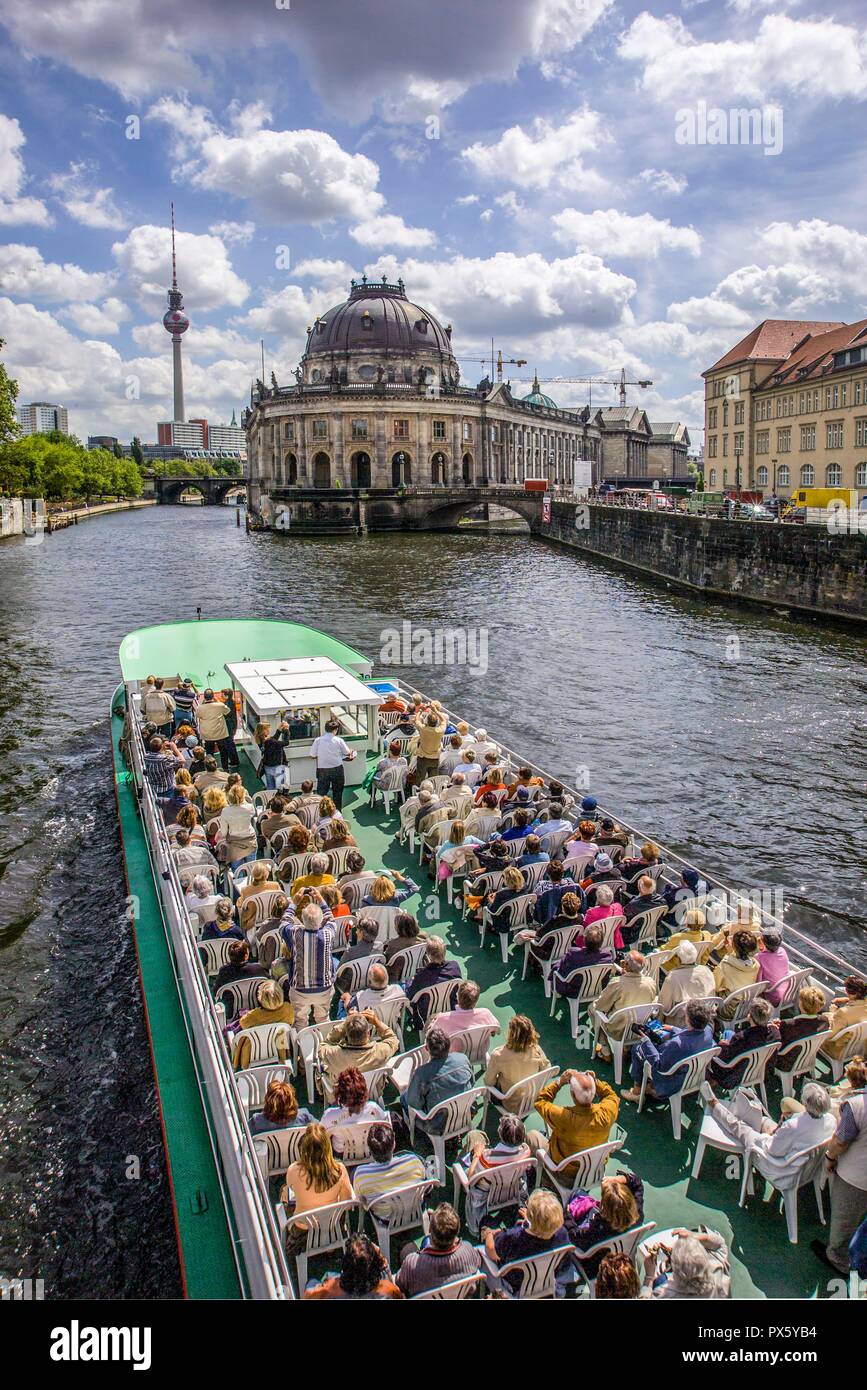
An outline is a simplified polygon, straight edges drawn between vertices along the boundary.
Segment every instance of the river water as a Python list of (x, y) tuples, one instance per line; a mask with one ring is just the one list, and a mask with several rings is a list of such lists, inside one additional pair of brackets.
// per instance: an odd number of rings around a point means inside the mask
[[(693, 601), (521, 535), (407, 535), (296, 540), (238, 530), (231, 509), (175, 507), (104, 516), (34, 543), (0, 542), (0, 750), (0, 1050), (0, 1275), (42, 1277), (47, 1297), (174, 1297), (179, 1289), (174, 1239), (116, 830), (107, 722), (120, 640), (134, 626), (203, 617), (281, 617), (326, 629), (376, 659), (388, 628), (455, 626), (487, 631), (487, 659), (473, 666), (396, 671), (463, 712), (546, 769), (570, 778), (583, 766), (600, 801), (738, 887), (784, 889), (785, 917), (864, 968), (867, 861), (863, 825), (867, 675), (867, 641), (858, 635)], [(129, 1154), (139, 1157), (141, 1178), (127, 1179)]]

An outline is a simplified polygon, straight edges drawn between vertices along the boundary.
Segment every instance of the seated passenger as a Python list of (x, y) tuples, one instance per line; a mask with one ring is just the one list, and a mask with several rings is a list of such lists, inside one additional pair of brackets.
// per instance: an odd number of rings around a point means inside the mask
[[(568, 1237), (563, 1221), (564, 1215), (562, 1205), (553, 1193), (538, 1187), (530, 1196), (525, 1209), (519, 1213), (520, 1219), (518, 1224), (508, 1229), (496, 1232), (490, 1227), (485, 1227), (484, 1242), (487, 1255), (492, 1262), (503, 1265), (567, 1245)], [(513, 1293), (519, 1296), (523, 1275), (519, 1270), (505, 1277)], [(573, 1267), (570, 1255), (566, 1252), (558, 1270), (558, 1275), (571, 1274)]]
[(792, 1098), (783, 1098), (781, 1119), (778, 1124), (762, 1113), (761, 1107), (751, 1103), (749, 1090), (738, 1091), (733, 1104), (728, 1105), (718, 1100), (709, 1084), (705, 1082), (702, 1087), (702, 1094), (715, 1121), (745, 1152), (749, 1151), (759, 1172), (781, 1192), (793, 1186), (803, 1165), (803, 1156), (807, 1150), (831, 1138), (836, 1124), (827, 1090), (816, 1082), (806, 1082), (803, 1087), (800, 1104)]
[(216, 905), (222, 895), (215, 892), (211, 878), (205, 875), (197, 875), (185, 890), (185, 902), (188, 912), (196, 914), (201, 925), (214, 919), (216, 915)]
[[(559, 1164), (585, 1150), (607, 1142), (611, 1128), (617, 1119), (620, 1102), (614, 1090), (591, 1072), (581, 1072), (575, 1069), (568, 1069), (554, 1079), (539, 1093), (535, 1108), (550, 1132), (550, 1137), (537, 1130), (529, 1131), (528, 1140), (533, 1153), (546, 1148), (554, 1164)], [(557, 1095), (564, 1085), (568, 1086), (571, 1104), (563, 1106), (556, 1104)], [(562, 1177), (571, 1179), (575, 1170), (574, 1165), (565, 1169)]]
[(476, 837), (466, 834), (465, 823), (459, 819), (452, 822), (448, 838), (436, 849), (435, 858), (438, 867), (437, 876), (440, 881), (450, 877), (454, 872), (463, 872), (476, 864), (474, 850), (482, 845), (482, 841)]
[(238, 891), (237, 902), (239, 912), (248, 899), (260, 893), (270, 891), (279, 892), (281, 887), (280, 883), (270, 877), (270, 868), (268, 864), (260, 861), (252, 863), (249, 882)]
[[(292, 1004), (284, 999), (283, 991), (277, 982), (267, 978), (257, 989), (258, 1006), (240, 1015), (239, 1021), (241, 1030), (267, 1025), (282, 1024), (292, 1025), (294, 1021), (294, 1009)], [(233, 1063), (235, 1070), (244, 1070), (249, 1066), (251, 1049), (250, 1040), (239, 1034), (235, 1044)], [(281, 1061), (291, 1053), (289, 1040), (285, 1032), (281, 1032), (276, 1038), (276, 1051)]]
[(650, 875), (641, 875), (637, 882), (638, 896), (630, 898), (622, 909), (626, 922), (622, 929), (624, 944), (631, 945), (639, 934), (640, 927), (630, 925), (635, 917), (654, 908), (665, 906), (665, 899), (657, 892), (654, 878)]
[(758, 965), (758, 979), (770, 982), (763, 996), (775, 1008), (782, 1000), (786, 987), (782, 982), (790, 970), (789, 958), (783, 945), (781, 932), (769, 927), (763, 931), (759, 944)]
[[(425, 1043), (430, 1060), (420, 1065), (413, 1074), (405, 1091), (401, 1092), (401, 1104), (406, 1111), (410, 1108), (426, 1115), (437, 1105), (472, 1088), (474, 1084), (473, 1066), (463, 1052), (451, 1052), (451, 1038), (440, 1029), (431, 1027), (426, 1036)], [(439, 1134), (444, 1127), (445, 1121), (443, 1114), (434, 1119), (430, 1132)], [(416, 1120), (416, 1127), (423, 1132), (428, 1132), (427, 1122)]]
[(554, 859), (549, 864), (544, 876), (536, 885), (536, 900), (533, 910), (533, 918), (538, 925), (544, 927), (559, 915), (561, 899), (568, 893), (578, 897), (579, 912), (584, 910), (585, 903), (584, 894), (575, 882), (567, 876), (568, 868), (561, 860)]
[(204, 760), (204, 771), (199, 772), (194, 775), (194, 784), (197, 790), (201, 793), (210, 788), (217, 788), (224, 791), (228, 778), (228, 774), (218, 768), (216, 760), (213, 756), (207, 755)]
[(216, 904), (214, 918), (204, 924), (200, 939), (204, 941), (228, 938), (239, 940), (244, 940), (244, 933), (234, 919), (234, 910), (231, 901), (225, 898), (220, 898)]
[(423, 1160), (410, 1150), (396, 1151), (396, 1137), (392, 1124), (384, 1122), (373, 1125), (368, 1131), (367, 1142), (372, 1159), (357, 1166), (353, 1174), (353, 1186), (357, 1197), (366, 1206), (377, 1197), (423, 1181), (425, 1177), (425, 1166)]
[[(335, 1159), (329, 1134), (322, 1124), (314, 1122), (308, 1125), (301, 1142), (298, 1159), (288, 1166), (281, 1198), (297, 1214), (352, 1199), (354, 1194), (348, 1173), (343, 1163)], [(307, 1229), (303, 1222), (292, 1226), (287, 1235), (284, 1248), (288, 1257), (305, 1250), (307, 1242)]]
[[(755, 982), (758, 977), (758, 963), (757, 958), (758, 943), (754, 932), (738, 929), (733, 934), (731, 940), (731, 951), (724, 956), (714, 972), (715, 990), (719, 997), (724, 998), (735, 990)], [(719, 1017), (723, 1018), (733, 1015), (735, 1004), (720, 1008)]]
[[(619, 894), (625, 885), (619, 865), (615, 865), (607, 853), (599, 852), (594, 860), (586, 877), (581, 881), (581, 885), (585, 892), (600, 885), (608, 885), (612, 890), (613, 894)], [(593, 898), (588, 896), (588, 901), (593, 902)]]
[[(583, 917), (583, 923), (585, 927), (597, 923), (605, 923), (612, 918), (619, 918), (623, 915), (621, 906), (615, 899), (614, 890), (610, 884), (602, 882), (596, 889), (593, 899), (594, 905), (588, 908)], [(613, 941), (615, 948), (619, 950), (623, 948), (624, 941), (621, 929), (618, 925), (614, 932)]]
[(339, 816), (334, 816), (327, 822), (323, 821), (317, 828), (316, 837), (319, 848), (324, 852), (340, 849), (356, 847), (356, 842), (350, 831), (348, 824)]
[(486, 770), (486, 775), (484, 779), (478, 786), (475, 793), (475, 804), (480, 804), (483, 797), (489, 793), (495, 795), (495, 804), (505, 795), (506, 786), (502, 776), (502, 769), (498, 766), (493, 766)]
[(554, 986), (559, 997), (577, 998), (581, 991), (581, 980), (580, 976), (564, 984), (573, 971), (601, 964), (613, 964), (615, 959), (614, 950), (606, 948), (602, 950), (604, 935), (602, 926), (597, 922), (585, 928), (582, 935), (583, 945), (572, 945), (561, 960), (554, 974)]
[(652, 877), (655, 883), (662, 866), (660, 859), (659, 848), (654, 842), (648, 841), (641, 846), (639, 857), (622, 859), (618, 866), (624, 879), (631, 885), (641, 876), (646, 875)]
[[(691, 942), (697, 946), (697, 958), (701, 959), (703, 953), (698, 949), (704, 943), (711, 943), (712, 933), (705, 929), (706, 918), (704, 912), (697, 908), (690, 908), (685, 911), (683, 921), (683, 928), (670, 936), (666, 943), (666, 949), (673, 951), (684, 941)], [(662, 969), (667, 972), (678, 968), (678, 957), (672, 957), (663, 963)]]
[(276, 834), (278, 830), (289, 829), (300, 824), (298, 817), (287, 810), (288, 799), (278, 792), (271, 800), (259, 821), (258, 828), (260, 833), (264, 838), (269, 840)]
[(434, 1018), (431, 1026), (444, 1032), (450, 1037), (457, 1033), (478, 1027), (489, 1027), (497, 1033), (501, 1032), (501, 1025), (493, 1013), (486, 1008), (477, 1006), (481, 991), (478, 984), (471, 980), (463, 980), (458, 987), (456, 1004), (451, 1011), (441, 1013)]
[(325, 884), (332, 884), (336, 881), (334, 875), (329, 872), (330, 865), (327, 857), (322, 851), (311, 856), (309, 872), (295, 878), (291, 886), (291, 895), (294, 901), (305, 889), (313, 887), (318, 888)]
[(268, 1084), (264, 1098), (262, 1111), (252, 1113), (249, 1122), (250, 1132), (254, 1135), (282, 1129), (304, 1127), (314, 1122), (314, 1117), (305, 1109), (299, 1108), (296, 1092), (290, 1083), (272, 1079)]
[(596, 840), (600, 849), (606, 849), (610, 846), (627, 846), (629, 842), (629, 834), (611, 818), (606, 816), (599, 820), (597, 826)]
[(389, 1123), (388, 1114), (378, 1103), (370, 1100), (367, 1083), (363, 1074), (356, 1066), (349, 1066), (338, 1074), (334, 1087), (334, 1104), (326, 1108), (322, 1116), (321, 1123), (330, 1133), (335, 1154), (340, 1157), (345, 1142), (344, 1137), (334, 1131), (344, 1131), (358, 1125), (374, 1122)]
[(546, 811), (541, 814), (532, 824), (532, 830), (540, 840), (542, 848), (550, 853), (552, 844), (566, 832), (570, 832), (573, 828), (572, 823), (564, 816), (563, 807), (560, 803), (552, 802)]
[(421, 991), (444, 981), (461, 979), (461, 968), (457, 960), (446, 960), (446, 942), (441, 938), (432, 936), (427, 939), (425, 955), (422, 964), (407, 986), (407, 996), (415, 1006), (415, 1016), (423, 1024), (426, 1018), (426, 1002), (422, 1002), (420, 1007), (414, 1002)]
[(695, 1232), (683, 1229), (677, 1229), (672, 1232), (672, 1244), (668, 1247), (657, 1244), (651, 1245), (645, 1258), (645, 1274), (640, 1297), (671, 1299), (722, 1299), (731, 1297), (729, 1252), (725, 1240), (719, 1233), (709, 1230)]
[(595, 858), (600, 850), (595, 838), (597, 825), (591, 820), (581, 820), (578, 825), (576, 832), (567, 839), (565, 846), (565, 861)]
[(440, 755), (437, 771), (439, 775), (451, 777), (455, 772), (462, 760), (462, 740), (460, 734), (455, 733), (449, 736), (446, 746)]
[(403, 751), (403, 743), (399, 740), (393, 740), (389, 745), (386, 755), (377, 761), (372, 781), (378, 787), (382, 787), (384, 780), (387, 786), (394, 786), (394, 774), (399, 773), (405, 773), (408, 766), (407, 759)]
[(535, 930), (529, 929), (516, 932), (514, 938), (515, 942), (521, 944), (532, 943), (532, 961), (549, 960), (557, 939), (556, 934), (563, 928), (573, 928), (574, 934), (569, 940), (569, 950), (573, 944), (584, 940), (580, 935), (581, 921), (580, 907), (581, 901), (579, 891), (565, 891), (560, 898), (559, 911), (547, 924)]
[(682, 939), (676, 949), (674, 961), (665, 963), (667, 971), (658, 999), (661, 1014), (668, 1021), (681, 1021), (671, 1017), (677, 1012), (678, 1016), (685, 1011), (682, 1006), (691, 998), (711, 998), (714, 993), (714, 977), (709, 967), (698, 963), (696, 946), (691, 940)]
[[(599, 1242), (623, 1233), (643, 1221), (644, 1193), (642, 1180), (635, 1174), (620, 1170), (617, 1175), (602, 1178), (599, 1199), (585, 1192), (576, 1193), (568, 1203), (564, 1223), (570, 1240), (579, 1252), (586, 1251)], [(596, 1277), (606, 1251), (581, 1264), (582, 1271), (590, 1280)]]
[(781, 1055), (789, 1044), (810, 1037), (827, 1028), (828, 1022), (825, 1012), (826, 1004), (825, 997), (821, 990), (814, 986), (806, 985), (800, 989), (798, 997), (798, 1013), (792, 1016), (782, 1016), (779, 1020), (780, 1048), (773, 1060), (773, 1068), (778, 1071), (791, 1071), (796, 1061), (794, 1054), (787, 1056)]
[[(548, 1067), (550, 1063), (539, 1042), (539, 1035), (531, 1020), (525, 1015), (514, 1015), (509, 1022), (506, 1041), (491, 1052), (484, 1078), (484, 1084), (505, 1094), (511, 1087)], [(519, 1097), (505, 1103), (505, 1109), (516, 1112), (520, 1104)]]
[(842, 1056), (847, 1041), (838, 1037), (842, 1030), (854, 1024), (860, 1024), (867, 1021), (867, 979), (851, 974), (844, 981), (844, 994), (833, 999), (828, 1014), (828, 1020), (830, 1028), (830, 1038), (823, 1043), (822, 1052), (835, 1059)]
[(374, 882), (369, 893), (362, 900), (362, 907), (397, 907), (408, 898), (419, 891), (418, 885), (408, 876), (393, 869), (378, 876)]
[(341, 1072), (350, 1066), (366, 1073), (384, 1065), (398, 1050), (399, 1044), (396, 1035), (369, 1009), (364, 1013), (350, 1013), (345, 1020), (339, 1021), (320, 1044), (319, 1058), (324, 1077), (333, 1089)]
[(395, 915), (391, 928), (395, 934), (381, 947), (389, 974), (389, 979), (393, 984), (400, 977), (401, 962), (394, 963), (393, 959), (398, 953), (427, 941), (427, 939), (420, 929), (416, 918), (407, 912), (401, 911)]
[(402, 1299), (404, 1295), (391, 1278), (384, 1256), (378, 1246), (366, 1235), (355, 1233), (348, 1237), (343, 1248), (340, 1273), (327, 1276), (319, 1285), (308, 1285), (301, 1298), (308, 1301), (349, 1299), (356, 1300), (371, 1300)]
[(643, 1040), (632, 1049), (630, 1064), (633, 1086), (621, 1092), (624, 1098), (634, 1103), (639, 1099), (645, 1061), (651, 1062), (652, 1072), (645, 1091), (649, 1097), (665, 1099), (677, 1093), (684, 1085), (685, 1067), (670, 1076), (663, 1075), (680, 1062), (714, 1046), (712, 1025), (713, 1015), (712, 1006), (702, 1001), (692, 1000), (686, 1005), (686, 1027), (681, 1029), (665, 1026), (651, 1031), (647, 1025), (638, 1025), (637, 1031), (645, 1033)]
[(406, 1000), (406, 994), (399, 983), (389, 983), (388, 973), (385, 965), (377, 963), (370, 967), (366, 987), (362, 989), (352, 998), (345, 992), (341, 997), (345, 1010), (363, 1012), (368, 1009), (379, 1011), (394, 1000)]
[[(529, 1158), (530, 1152), (523, 1121), (515, 1115), (508, 1114), (501, 1117), (498, 1122), (496, 1143), (492, 1144), (484, 1130), (472, 1130), (467, 1134), (460, 1163), (466, 1170), (468, 1178), (501, 1166)], [(489, 1223), (486, 1219), (489, 1211), (488, 1195), (484, 1185), (468, 1188), (466, 1195), (467, 1223), (471, 1231), (476, 1232)], [(526, 1182), (522, 1202), (526, 1200)]]
[(395, 1277), (396, 1283), (407, 1298), (438, 1288), (447, 1283), (477, 1273), (482, 1262), (478, 1249), (460, 1236), (461, 1221), (453, 1206), (443, 1201), (429, 1213), (428, 1238), (419, 1248), (412, 1243), (402, 1247), (400, 1267)]
[(619, 1253), (611, 1253), (603, 1256), (596, 1275), (595, 1294), (596, 1300), (633, 1300), (639, 1297), (641, 1286), (640, 1277), (630, 1256)]
[(228, 949), (228, 961), (221, 967), (214, 980), (213, 985), (215, 995), (223, 985), (253, 977), (268, 978), (268, 971), (261, 963), (251, 961), (249, 943), (245, 940), (233, 940)]
[[(592, 1020), (598, 1012), (607, 1015), (610, 1021), (606, 1026), (606, 1034), (617, 1040), (623, 1036), (625, 1025), (622, 1020), (614, 1020), (613, 1016), (620, 1010), (653, 1003), (657, 995), (657, 989), (652, 976), (644, 971), (644, 958), (639, 951), (629, 951), (621, 962), (621, 973), (612, 978), (597, 999), (590, 1004), (589, 1011)], [(611, 1054), (601, 1034), (598, 1046), (599, 1055), (606, 1061), (611, 1060)]]
[(548, 862), (550, 857), (539, 836), (531, 833), (526, 840), (523, 853), (517, 860), (517, 867), (522, 868), (528, 865), (539, 862)]
[(772, 1007), (764, 997), (758, 997), (751, 1002), (746, 1023), (734, 1031), (730, 1039), (720, 1042), (721, 1051), (718, 1058), (714, 1059), (708, 1069), (708, 1078), (711, 1083), (728, 1091), (733, 1091), (740, 1085), (746, 1068), (746, 1061), (739, 1066), (726, 1067), (721, 1064), (732, 1062), (752, 1049), (779, 1042), (779, 1028), (772, 1016)]

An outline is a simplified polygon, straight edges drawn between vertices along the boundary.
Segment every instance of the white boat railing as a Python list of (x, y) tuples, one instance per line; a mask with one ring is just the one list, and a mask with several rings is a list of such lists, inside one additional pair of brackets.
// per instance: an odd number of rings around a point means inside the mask
[(154, 879), (159, 895), (205, 1114), (213, 1147), (242, 1287), (257, 1300), (290, 1300), (295, 1297), (266, 1184), (256, 1159), (245, 1106), (241, 1099), (189, 915), (161, 813), (144, 772), (144, 748), (138, 722), (132, 713), (128, 720), (132, 767)]
[[(763, 924), (775, 926), (784, 937), (788, 956), (796, 959), (799, 968), (809, 967), (815, 971), (821, 983), (834, 986), (833, 993), (838, 993), (845, 977), (853, 973), (864, 974), (836, 953), (755, 902), (754, 906)], [(632, 825), (599, 804), (596, 811), (602, 816), (609, 816), (627, 832), (636, 846), (651, 841), (659, 847), (664, 866), (660, 879), (668, 885), (678, 884), (679, 877), (668, 865), (675, 864), (681, 874), (684, 869), (694, 869), (709, 888), (732, 904), (752, 901), (748, 893), (733, 888), (717, 877), (693, 864), (686, 858), (662, 844), (658, 836)], [(545, 771), (523, 755), (517, 754), (488, 730), (491, 741), (495, 743), (513, 767), (526, 767), (546, 781), (557, 780), (578, 803), (588, 793), (577, 789), (563, 778)], [(391, 678), (404, 696), (419, 696), (427, 702), (434, 698), (397, 677)], [(452, 723), (466, 722), (473, 728), (472, 721), (442, 705), (443, 711)], [(578, 817), (567, 812), (567, 818), (577, 824)], [(690, 906), (690, 902), (684, 899), (684, 907)], [(793, 945), (793, 937), (801, 944)]]

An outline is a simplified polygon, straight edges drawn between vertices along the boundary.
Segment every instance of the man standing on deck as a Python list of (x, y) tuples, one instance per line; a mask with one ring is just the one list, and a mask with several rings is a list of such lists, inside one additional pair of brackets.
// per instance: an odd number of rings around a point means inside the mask
[(215, 699), (214, 691), (207, 687), (198, 711), (198, 724), (200, 737), (203, 741), (207, 753), (212, 754), (219, 749), (222, 766), (225, 771), (230, 766), (229, 731), (226, 719), (226, 706)]
[(353, 760), (356, 755), (339, 735), (339, 723), (332, 719), (326, 725), (326, 732), (315, 739), (311, 748), (311, 756), (316, 760), (317, 776), (317, 791), (320, 796), (330, 795), (337, 809), (342, 810), (345, 776), (343, 762)]

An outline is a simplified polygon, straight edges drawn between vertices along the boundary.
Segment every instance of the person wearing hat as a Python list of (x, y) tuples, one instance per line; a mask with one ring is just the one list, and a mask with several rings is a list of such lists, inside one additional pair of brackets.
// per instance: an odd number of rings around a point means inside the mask
[(596, 836), (596, 841), (600, 849), (609, 849), (613, 846), (621, 846), (626, 847), (629, 843), (629, 834), (610, 817), (604, 817), (599, 820)]
[[(705, 913), (699, 908), (689, 908), (685, 915), (683, 928), (675, 934), (670, 936), (665, 947), (672, 952), (676, 951), (680, 944), (685, 941), (693, 942), (698, 949), (701, 943), (710, 942), (713, 938), (713, 934), (706, 930), (706, 924)], [(677, 958), (672, 956), (664, 962), (662, 968), (666, 972), (677, 968)], [(705, 954), (699, 950), (699, 955)]]
[(582, 799), (580, 807), (581, 817), (590, 820), (596, 820), (598, 803), (595, 797), (588, 795)]
[(614, 864), (610, 856), (605, 852), (600, 852), (593, 861), (591, 871), (581, 883), (581, 887), (586, 892), (604, 883), (610, 884), (616, 897), (620, 888), (625, 886), (619, 866)]

